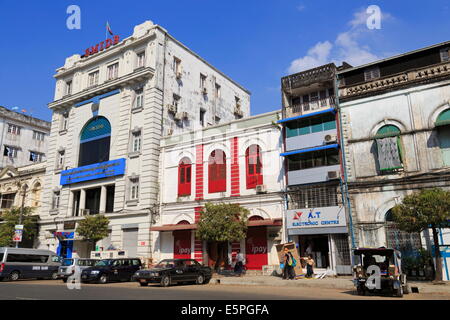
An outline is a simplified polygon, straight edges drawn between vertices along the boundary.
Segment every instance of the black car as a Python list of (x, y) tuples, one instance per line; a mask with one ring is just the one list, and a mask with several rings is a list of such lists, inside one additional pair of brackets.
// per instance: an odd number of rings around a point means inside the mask
[(88, 268), (82, 271), (81, 276), (81, 282), (89, 282), (106, 283), (110, 281), (132, 281), (134, 273), (141, 268), (141, 263), (140, 259), (136, 258), (122, 258), (118, 259), (107, 259), (98, 261), (95, 266)]
[(162, 261), (150, 269), (140, 270), (135, 273), (134, 278), (142, 286), (146, 286), (150, 283), (159, 283), (161, 286), (166, 287), (172, 284), (180, 282), (193, 282), (197, 284), (207, 284), (210, 280), (212, 276), (212, 272), (211, 268), (199, 264), (196, 260), (190, 259), (167, 259)]

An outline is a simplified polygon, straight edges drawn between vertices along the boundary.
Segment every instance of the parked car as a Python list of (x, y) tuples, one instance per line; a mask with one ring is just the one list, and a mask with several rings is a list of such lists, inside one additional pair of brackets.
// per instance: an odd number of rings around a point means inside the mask
[(55, 253), (49, 250), (31, 249), (20, 248), (0, 247), (0, 280), (7, 279), (5, 280), (15, 281), (19, 279), (46, 278), (56, 280), (58, 269), (61, 263), (61, 258)]
[[(406, 274), (403, 273), (401, 265), (401, 254), (398, 250), (382, 247), (378, 248), (362, 248), (354, 249), (354, 257), (355, 264), (353, 268), (353, 282), (359, 295), (365, 295), (366, 292), (376, 292), (389, 291), (398, 297), (403, 297), (403, 294), (407, 294), (411, 292), (410, 286), (407, 282)], [(367, 283), (372, 282), (368, 280), (377, 276), (372, 273), (374, 269), (379, 270), (379, 288), (373, 287)]]
[(81, 282), (95, 282), (103, 284), (112, 281), (132, 281), (134, 273), (141, 268), (141, 263), (140, 259), (136, 258), (122, 258), (120, 259), (106, 259), (98, 261), (93, 267), (89, 267), (83, 270), (81, 274)]
[(172, 284), (180, 282), (193, 282), (197, 284), (208, 284), (212, 276), (212, 272), (211, 268), (199, 264), (196, 260), (190, 259), (165, 259), (150, 269), (140, 270), (135, 273), (134, 278), (141, 286), (146, 286), (150, 283), (159, 283), (161, 286), (166, 287)]
[(64, 281), (62, 282), (67, 282), (68, 278), (73, 275), (77, 272), (81, 272), (87, 268), (95, 266), (95, 264), (100, 260), (96, 259), (73, 258), (67, 258), (62, 261), (61, 265), (58, 270), (58, 278), (62, 279)]

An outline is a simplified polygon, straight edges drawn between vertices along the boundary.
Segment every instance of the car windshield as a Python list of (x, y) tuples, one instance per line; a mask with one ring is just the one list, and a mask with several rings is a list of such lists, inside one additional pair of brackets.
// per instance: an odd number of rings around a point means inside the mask
[(114, 260), (102, 260), (98, 261), (95, 265), (96, 266), (108, 266), (112, 265), (113, 261)]
[(72, 259), (64, 259), (62, 263), (62, 266), (70, 266), (72, 265), (74, 260)]
[(174, 267), (175, 263), (175, 261), (173, 260), (162, 260), (162, 261), (158, 263), (155, 267), (158, 268), (170, 268)]

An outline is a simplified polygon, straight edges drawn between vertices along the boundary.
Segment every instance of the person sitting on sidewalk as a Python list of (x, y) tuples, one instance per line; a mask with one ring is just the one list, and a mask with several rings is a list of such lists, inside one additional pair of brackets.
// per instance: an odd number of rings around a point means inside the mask
[(313, 274), (314, 276), (314, 271), (313, 269), (315, 265), (315, 262), (313, 258), (312, 259), (312, 255), (308, 255), (306, 262), (307, 271), (306, 278), (312, 278)]

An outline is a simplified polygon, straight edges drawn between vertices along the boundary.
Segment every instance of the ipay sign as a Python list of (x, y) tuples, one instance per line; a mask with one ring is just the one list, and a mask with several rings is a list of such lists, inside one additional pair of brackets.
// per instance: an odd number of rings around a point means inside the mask
[(314, 209), (308, 209), (288, 210), (288, 224), (290, 228), (297, 228), (320, 227), (324, 227), (345, 226), (345, 216), (340, 207), (324, 207), (326, 208)]
[(84, 53), (83, 57), (87, 57), (107, 49), (113, 45), (119, 44), (120, 38), (117, 34), (113, 38), (109, 38), (89, 48), (85, 49), (85, 53)]

